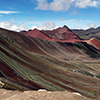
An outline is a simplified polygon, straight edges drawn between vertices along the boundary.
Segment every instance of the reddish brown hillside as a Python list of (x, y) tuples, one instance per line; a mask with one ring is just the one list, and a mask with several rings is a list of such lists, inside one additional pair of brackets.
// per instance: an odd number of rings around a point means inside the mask
[(77, 42), (81, 42), (82, 40), (75, 34), (66, 26), (62, 26), (64, 27), (60, 27), (56, 29), (52, 30), (43, 30), (41, 31), (37, 29), (32, 30), (24, 33), (24, 34), (29, 36), (32, 37), (38, 38), (44, 40), (54, 41), (65, 42), (71, 42), (72, 43)]
[(32, 37), (41, 39), (46, 40), (50, 40), (50, 37), (49, 37), (43, 33), (39, 30), (37, 29), (33, 29), (35, 30), (31, 30), (29, 31), (24, 33), (24, 34), (29, 36)]
[(51, 31), (49, 30), (44, 31), (46, 30), (42, 31), (51, 37), (59, 40), (66, 40), (75, 39), (79, 39), (80, 41), (80, 38), (70, 30), (67, 26), (62, 26), (64, 27), (60, 27)]
[(100, 50), (100, 40), (98, 39), (93, 38), (87, 41), (87, 43), (91, 45)]

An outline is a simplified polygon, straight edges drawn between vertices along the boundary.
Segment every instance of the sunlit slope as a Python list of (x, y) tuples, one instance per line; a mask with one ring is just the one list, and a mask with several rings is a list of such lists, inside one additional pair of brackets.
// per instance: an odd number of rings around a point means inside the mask
[[(86, 67), (88, 68), (78, 66), (77, 64), (77, 60), (90, 61), (97, 59), (99, 60), (100, 56), (100, 52), (96, 49), (86, 43), (73, 43), (75, 44), (69, 43), (63, 43), (57, 42), (45, 41), (38, 39), (32, 38), (19, 33), (6, 30), (2, 29), (0, 29), (0, 80), (5, 84), (4, 88), (14, 89), (25, 90), (35, 89), (36, 90), (41, 88), (45, 88), (45, 89), (54, 91), (55, 90), (61, 90), (59, 91), (67, 90), (71, 91), (80, 92), (80, 93), (90, 97), (95, 97), (95, 93), (97, 92), (98, 85), (100, 81), (99, 78), (94, 78), (97, 72), (97, 71), (92, 68)], [(71, 64), (67, 62), (71, 62), (69, 61), (74, 62)], [(75, 61), (75, 66), (74, 64)], [(83, 71), (84, 73), (81, 72)]]
[(87, 43), (93, 46), (99, 50), (100, 50), (100, 39), (92, 38), (91, 39), (86, 41)]

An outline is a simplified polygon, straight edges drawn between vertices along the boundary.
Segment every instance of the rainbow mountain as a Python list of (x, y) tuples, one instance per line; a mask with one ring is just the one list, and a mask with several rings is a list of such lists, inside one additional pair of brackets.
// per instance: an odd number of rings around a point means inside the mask
[(16, 90), (32, 90), (45, 89), (49, 91), (66, 91), (77, 92), (91, 98), (96, 98), (98, 91), (100, 80), (100, 46), (99, 44), (100, 40), (98, 39), (93, 38), (89, 40), (85, 40), (81, 38), (70, 30), (67, 26), (63, 26), (53, 30), (40, 30), (36, 29), (27, 31), (16, 32), (0, 28), (0, 83), (1, 81), (0, 86), (2, 88)]

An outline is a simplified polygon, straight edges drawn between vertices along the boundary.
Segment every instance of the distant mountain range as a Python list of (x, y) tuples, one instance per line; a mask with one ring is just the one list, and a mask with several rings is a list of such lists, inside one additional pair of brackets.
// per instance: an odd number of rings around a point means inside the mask
[(100, 27), (96, 28), (91, 28), (86, 30), (78, 29), (73, 29), (72, 32), (78, 35), (80, 38), (85, 39), (98, 38), (100, 38)]

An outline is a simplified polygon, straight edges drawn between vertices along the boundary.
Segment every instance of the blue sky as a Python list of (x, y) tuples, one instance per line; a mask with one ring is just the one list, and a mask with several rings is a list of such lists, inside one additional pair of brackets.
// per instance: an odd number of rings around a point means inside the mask
[(63, 27), (61, 26), (66, 25), (70, 28), (81, 28), (85, 29), (93, 27), (98, 27), (100, 24), (100, 0), (0, 0), (0, 27), (5, 28), (12, 30), (18, 31), (22, 30), (26, 30), (35, 28), (42, 29), (53, 29), (57, 27)]

